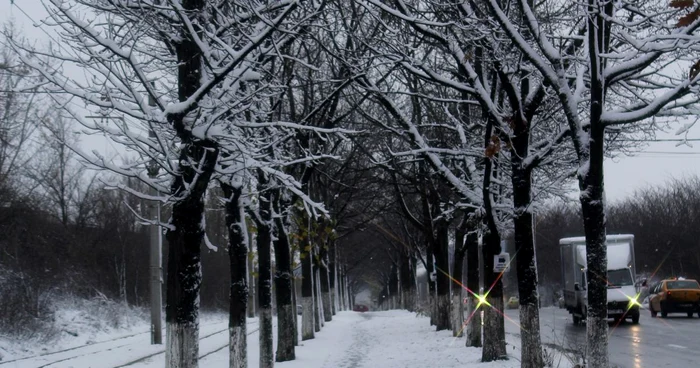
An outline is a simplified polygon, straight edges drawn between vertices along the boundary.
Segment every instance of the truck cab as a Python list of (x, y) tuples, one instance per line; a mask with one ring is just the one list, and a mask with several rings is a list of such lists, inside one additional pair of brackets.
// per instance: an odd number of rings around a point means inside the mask
[[(638, 286), (635, 285), (636, 276), (634, 264), (634, 235), (609, 235), (606, 240), (608, 260), (606, 280), (608, 284), (607, 296), (608, 318), (619, 320), (630, 318), (635, 325), (639, 322), (640, 309)], [(574, 324), (579, 324), (586, 320), (587, 314), (587, 282), (586, 275), (587, 267), (585, 241), (585, 237), (563, 238), (560, 242), (564, 303), (565, 307), (573, 317)]]

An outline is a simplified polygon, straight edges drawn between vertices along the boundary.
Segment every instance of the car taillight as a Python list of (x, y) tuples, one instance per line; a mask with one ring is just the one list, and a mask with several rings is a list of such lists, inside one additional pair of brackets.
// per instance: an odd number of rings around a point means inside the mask
[(667, 291), (667, 296), (671, 297), (669, 296), (671, 296), (671, 291)]

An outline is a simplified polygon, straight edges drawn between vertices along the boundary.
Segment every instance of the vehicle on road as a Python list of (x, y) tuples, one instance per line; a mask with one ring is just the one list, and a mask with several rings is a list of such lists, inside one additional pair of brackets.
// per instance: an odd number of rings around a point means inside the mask
[(696, 280), (680, 278), (671, 278), (662, 281), (652, 286), (650, 290), (650, 298), (649, 307), (652, 317), (656, 317), (659, 312), (662, 317), (667, 317), (669, 313), (686, 313), (688, 318), (691, 318), (695, 312), (700, 318), (700, 285)]
[(369, 308), (365, 305), (358, 304), (353, 307), (353, 311), (358, 312), (365, 312), (369, 311)]
[[(638, 298), (639, 287), (635, 285), (636, 277), (634, 247), (634, 235), (628, 234), (610, 235), (606, 236), (607, 256), (607, 280), (608, 284), (607, 299), (608, 318), (613, 318), (617, 320), (630, 318), (634, 324), (639, 323), (640, 309)], [(560, 238), (561, 261), (564, 302), (565, 307), (573, 317), (573, 322), (577, 325), (585, 321), (587, 317), (587, 271), (586, 242), (585, 237)]]
[(507, 302), (507, 309), (518, 309), (519, 305), (519, 298), (514, 296), (512, 298), (511, 296)]

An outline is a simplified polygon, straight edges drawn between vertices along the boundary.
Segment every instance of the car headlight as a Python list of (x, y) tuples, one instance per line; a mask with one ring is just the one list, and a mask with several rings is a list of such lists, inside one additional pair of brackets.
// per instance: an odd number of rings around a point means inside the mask
[(640, 295), (639, 293), (632, 297), (628, 296), (626, 296), (629, 300), (627, 309), (629, 310), (635, 307), (641, 307), (641, 303), (638, 300), (638, 299)]

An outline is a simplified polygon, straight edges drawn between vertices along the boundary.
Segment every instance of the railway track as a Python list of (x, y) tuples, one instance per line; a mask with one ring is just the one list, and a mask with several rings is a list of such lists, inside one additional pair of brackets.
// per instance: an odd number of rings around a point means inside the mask
[[(0, 368), (13, 368), (17, 367), (46, 368), (58, 365), (58, 364), (91, 356), (96, 356), (111, 351), (127, 348), (130, 346), (137, 346), (151, 341), (147, 339), (150, 331), (145, 331), (122, 336), (118, 338), (98, 342), (88, 345), (78, 346), (31, 356), (0, 362)], [(164, 349), (158, 351), (130, 362), (118, 366), (118, 367), (129, 366), (154, 356), (164, 353)], [(222, 328), (209, 333), (199, 338), (200, 341), (220, 334), (228, 330), (228, 328)], [(221, 324), (223, 322), (215, 322), (201, 325), (202, 328), (210, 327)], [(249, 321), (246, 326), (257, 325), (257, 321)], [(213, 352), (206, 352), (205, 357)], [(250, 332), (254, 333), (257, 329)]]

